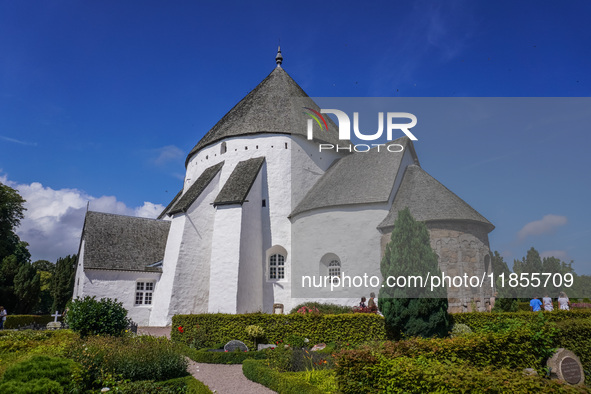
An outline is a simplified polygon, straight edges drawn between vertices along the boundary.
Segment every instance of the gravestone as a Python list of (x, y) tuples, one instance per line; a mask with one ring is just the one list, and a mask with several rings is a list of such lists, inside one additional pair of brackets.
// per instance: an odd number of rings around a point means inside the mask
[(258, 344), (257, 346), (257, 350), (259, 351), (268, 348), (274, 348), (278, 345), (274, 344)]
[(52, 322), (47, 323), (47, 324), (46, 328), (49, 330), (54, 330), (63, 328), (62, 327), (62, 323), (57, 321), (57, 319), (60, 315), (61, 316), (57, 310), (54, 314), (50, 316), (54, 317), (54, 321)]
[(584, 371), (580, 360), (573, 352), (563, 348), (559, 348), (547, 362), (547, 365), (550, 369), (550, 374), (551, 378), (562, 380), (572, 385), (584, 384)]
[(232, 352), (238, 350), (242, 352), (248, 351), (248, 347), (242, 342), (238, 340), (231, 340), (224, 346), (224, 350), (228, 352)]

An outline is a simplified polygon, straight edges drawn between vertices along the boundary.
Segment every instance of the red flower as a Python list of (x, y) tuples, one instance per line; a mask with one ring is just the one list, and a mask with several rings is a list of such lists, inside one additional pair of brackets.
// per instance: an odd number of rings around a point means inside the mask
[(177, 328), (180, 333), (184, 333), (184, 330), (182, 326), (180, 326)]
[(225, 350), (225, 352), (228, 352), (228, 350)]

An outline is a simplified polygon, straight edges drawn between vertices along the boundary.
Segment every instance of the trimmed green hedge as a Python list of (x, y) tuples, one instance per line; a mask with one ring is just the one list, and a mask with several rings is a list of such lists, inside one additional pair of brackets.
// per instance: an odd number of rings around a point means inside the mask
[(574, 352), (580, 359), (584, 369), (588, 375), (591, 375), (591, 320), (587, 319), (575, 319), (557, 322), (556, 325), (558, 329), (554, 343), (556, 348), (565, 348)]
[(319, 394), (323, 393), (319, 389), (312, 385), (303, 381), (292, 373), (279, 372), (267, 366), (265, 360), (244, 360), (242, 369), (245, 376), (252, 381), (259, 383), (281, 394)]
[(199, 350), (187, 348), (182, 351), (183, 353), (194, 361), (200, 363), (223, 364), (242, 364), (245, 359), (267, 359), (267, 353), (265, 352), (212, 352), (205, 350)]
[(463, 393), (475, 392), (482, 393), (528, 393), (533, 392), (556, 393), (580, 393), (580, 389), (536, 376), (526, 376), (520, 371), (512, 371), (505, 369), (499, 369), (475, 367), (466, 363), (450, 362), (446, 363), (421, 357), (417, 358), (401, 357), (392, 359), (380, 356), (376, 363), (363, 365), (353, 374), (348, 373), (341, 368), (337, 367), (337, 381), (341, 392), (346, 394), (369, 393), (425, 393), (430, 392)]
[[(290, 334), (308, 338), (311, 344), (332, 342), (357, 344), (364, 343), (369, 339), (376, 340), (386, 340), (386, 334), (383, 317), (372, 314), (305, 315), (284, 315), (257, 313), (252, 314), (217, 314), (177, 315), (173, 317), (171, 336), (173, 341), (190, 345), (197, 342), (203, 343), (202, 347), (213, 347), (231, 340), (240, 340), (247, 344), (249, 349), (254, 348), (253, 338), (248, 336), (245, 329), (250, 325), (258, 325), (264, 329), (264, 337), (258, 339), (257, 343), (275, 343), (281, 340), (285, 340)], [(205, 336), (199, 341), (195, 341), (196, 335)]]
[[(532, 322), (538, 319), (541, 312), (521, 311), (517, 312), (492, 313), (482, 312), (478, 312), (451, 314), (453, 323), (459, 323), (468, 325), (472, 330), (477, 331), (484, 329), (488, 326), (493, 325), (501, 325), (508, 324), (517, 320), (524, 322)], [(552, 312), (542, 312), (545, 319), (555, 322), (574, 319), (591, 319), (591, 309), (579, 309), (567, 311), (556, 310)]]
[(185, 377), (177, 378), (159, 382), (149, 381), (128, 382), (117, 386), (116, 391), (125, 394), (134, 394), (138, 393), (147, 394), (160, 394), (185, 392), (191, 394), (208, 394), (212, 393), (208, 386), (199, 381), (192, 376), (187, 376)]
[[(8, 315), (6, 320), (4, 324), (4, 329), (16, 329), (20, 326), (24, 326), (29, 325), (35, 323), (41, 325), (45, 325), (50, 322), (55, 320), (53, 316), (47, 315)], [(61, 321), (61, 318), (58, 318), (58, 321)]]

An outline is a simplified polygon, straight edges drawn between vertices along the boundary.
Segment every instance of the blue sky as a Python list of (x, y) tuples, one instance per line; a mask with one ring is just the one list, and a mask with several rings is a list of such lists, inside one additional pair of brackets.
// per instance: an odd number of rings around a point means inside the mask
[[(281, 41), (285, 70), (313, 97), (589, 97), (591, 90), (591, 53), (590, 2), (581, 1), (462, 1), (316, 2), (76, 1), (33, 2), (0, 0), (0, 181), (17, 188), (28, 199), (28, 216), (18, 233), (31, 244), (34, 260), (76, 253), (86, 202), (90, 200), (92, 209), (149, 216), (168, 203), (182, 185), (185, 156), (201, 137), (236, 103), (272, 71), (277, 44)], [(590, 218), (589, 137), (582, 128), (567, 128), (534, 118), (531, 128), (509, 132), (504, 130), (468, 133), (424, 131), (416, 146), (423, 168), (497, 225), (490, 235), (491, 249), (503, 252), (510, 264), (532, 247), (574, 261), (577, 272), (591, 274)]]

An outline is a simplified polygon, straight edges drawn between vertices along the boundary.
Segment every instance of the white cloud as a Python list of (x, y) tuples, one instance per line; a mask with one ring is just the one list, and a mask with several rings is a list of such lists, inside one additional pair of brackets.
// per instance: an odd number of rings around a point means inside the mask
[(572, 259), (566, 250), (550, 250), (548, 251), (544, 251), (540, 253), (540, 257), (545, 258), (550, 257), (554, 257), (559, 259), (562, 261), (566, 262), (570, 262)]
[(6, 141), (19, 144), (22, 145), (33, 146), (37, 146), (37, 143), (33, 142), (33, 143), (16, 139), (0, 135), (0, 139)]
[(28, 242), (33, 261), (40, 259), (55, 261), (59, 257), (77, 253), (86, 209), (88, 202), (90, 210), (107, 213), (154, 218), (163, 210), (164, 206), (147, 202), (138, 207), (129, 207), (124, 203), (111, 196), (95, 197), (77, 189), (63, 189), (55, 190), (49, 187), (44, 187), (41, 183), (21, 184), (8, 180), (6, 174), (0, 177), (1, 182), (17, 190), (26, 201), (25, 205), (27, 209), (25, 216), (16, 232), (22, 240)]
[(555, 232), (557, 228), (566, 224), (568, 219), (564, 216), (550, 214), (545, 216), (540, 220), (534, 221), (526, 224), (517, 234), (519, 242), (525, 240), (527, 237), (532, 236), (547, 234), (551, 234)]

